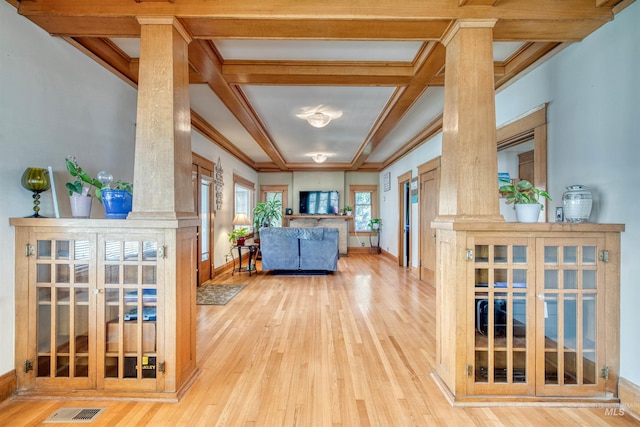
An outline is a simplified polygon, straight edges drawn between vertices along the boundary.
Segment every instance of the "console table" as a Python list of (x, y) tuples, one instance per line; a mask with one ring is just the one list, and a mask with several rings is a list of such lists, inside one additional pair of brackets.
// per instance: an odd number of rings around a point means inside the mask
[(348, 255), (348, 228), (349, 220), (353, 220), (353, 216), (341, 215), (285, 215), (284, 219), (288, 221), (287, 226), (294, 227), (314, 227), (318, 226), (338, 229), (339, 235), (339, 253), (342, 255)]
[[(248, 272), (250, 277), (252, 272), (257, 272), (254, 256), (257, 258), (258, 249), (257, 245), (237, 245), (233, 248), (238, 250), (238, 268), (235, 267), (235, 258), (232, 251), (232, 256), (234, 264), (234, 267), (232, 271), (232, 275), (236, 272), (240, 273), (244, 271)], [(243, 270), (242, 261), (242, 249), (248, 250), (249, 254), (248, 261), (248, 265)]]

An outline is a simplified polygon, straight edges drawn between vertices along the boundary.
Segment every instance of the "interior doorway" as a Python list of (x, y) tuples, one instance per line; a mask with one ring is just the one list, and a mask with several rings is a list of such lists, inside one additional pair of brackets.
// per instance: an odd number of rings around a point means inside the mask
[(398, 177), (399, 220), (398, 237), (398, 265), (411, 269), (411, 207), (410, 184), (412, 176), (411, 170)]
[(213, 228), (214, 217), (213, 204), (213, 179), (214, 163), (196, 154), (192, 154), (192, 177), (194, 196), (194, 208), (200, 220), (197, 232), (198, 255), (196, 268), (197, 274), (197, 284), (198, 286), (214, 277), (213, 258)]

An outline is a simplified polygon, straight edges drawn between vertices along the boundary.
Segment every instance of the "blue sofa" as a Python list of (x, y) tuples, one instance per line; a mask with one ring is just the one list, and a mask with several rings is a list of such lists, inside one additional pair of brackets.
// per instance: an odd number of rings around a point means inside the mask
[(262, 259), (262, 270), (292, 271), (336, 271), (339, 254), (338, 237), (338, 230), (334, 228), (314, 227), (295, 228), (291, 227), (269, 227), (260, 229), (260, 248)]

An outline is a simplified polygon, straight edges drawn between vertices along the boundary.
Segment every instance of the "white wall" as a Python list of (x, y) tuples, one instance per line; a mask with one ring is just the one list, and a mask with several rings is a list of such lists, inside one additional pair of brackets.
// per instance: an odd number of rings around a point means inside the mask
[[(9, 225), (9, 218), (27, 216), (32, 213), (32, 199), (30, 193), (21, 187), (20, 178), (25, 168), (31, 166), (53, 166), (62, 216), (71, 216), (67, 194), (63, 189), (68, 177), (64, 161), (65, 155), (75, 155), (83, 167), (93, 174), (106, 169), (118, 178), (132, 182), (136, 108), (136, 91), (101, 66), (61, 39), (53, 38), (30, 22), (17, 14), (16, 9), (3, 0), (0, 4), (0, 150), (0, 261), (0, 346), (0, 375), (14, 369), (14, 340), (15, 321), (14, 298), (14, 230)], [(53, 216), (52, 192), (42, 193), (42, 215)], [(92, 216), (101, 218), (104, 212), (100, 204), (94, 203)]]

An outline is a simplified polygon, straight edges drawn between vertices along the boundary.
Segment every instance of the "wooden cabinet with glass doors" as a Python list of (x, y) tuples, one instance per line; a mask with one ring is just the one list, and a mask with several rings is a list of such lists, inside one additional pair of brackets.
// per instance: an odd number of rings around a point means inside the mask
[[(16, 349), (18, 392), (22, 394), (85, 392), (90, 395), (100, 394), (145, 397), (161, 397), (168, 393), (172, 399), (175, 391), (164, 386), (176, 384), (176, 361), (163, 346), (171, 329), (187, 320), (167, 317), (173, 310), (167, 309), (166, 260), (167, 235), (160, 230), (135, 230), (124, 228), (118, 232), (99, 228), (75, 231), (56, 232), (57, 227), (21, 227), (21, 223), (28, 220), (18, 219), (12, 222), (16, 227), (16, 292), (18, 328), (26, 332), (17, 336)], [(164, 373), (167, 360), (171, 364), (169, 372)]]
[[(552, 224), (478, 223), (461, 225), (454, 232), (446, 231), (441, 241), (457, 245), (467, 262), (461, 266), (461, 277), (466, 277), (466, 285), (457, 293), (451, 293), (439, 300), (442, 306), (439, 312), (443, 322), (460, 322), (440, 329), (439, 333), (443, 340), (436, 379), (442, 382), (454, 402), (502, 401), (549, 401), (559, 399), (566, 403), (611, 402), (616, 400), (619, 361), (619, 293), (620, 232), (624, 229), (622, 225), (581, 224)], [(453, 309), (456, 316), (447, 315)], [(445, 285), (442, 294), (448, 293)]]

